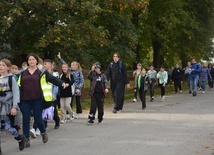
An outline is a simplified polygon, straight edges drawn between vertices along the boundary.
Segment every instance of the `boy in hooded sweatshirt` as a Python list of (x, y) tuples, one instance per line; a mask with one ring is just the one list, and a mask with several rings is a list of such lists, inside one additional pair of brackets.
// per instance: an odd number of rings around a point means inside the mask
[[(9, 117), (15, 117), (15, 115), (17, 115), (19, 99), (19, 89), (15, 79), (12, 73), (9, 73), (10, 70), (12, 65), (10, 61), (7, 59), (4, 59), (0, 60), (0, 118), (2, 122), (2, 119), (5, 123), (5, 129), (14, 136), (14, 138), (18, 141), (20, 150), (23, 150), (25, 146), (25, 137), (24, 135), (20, 135), (17, 130), (13, 127), (12, 126)], [(10, 88), (9, 78), (13, 79), (12, 80), (11, 84), (13, 85)], [(0, 148), (0, 155), (2, 154), (1, 147)]]
[(92, 69), (91, 67), (91, 72), (89, 73), (87, 78), (90, 80), (90, 85), (89, 94), (91, 97), (91, 104), (90, 111), (88, 116), (89, 120), (88, 122), (89, 124), (93, 124), (94, 122), (96, 112), (96, 108), (98, 108), (98, 122), (99, 124), (102, 123), (103, 119), (104, 111), (104, 101), (105, 93), (108, 93), (108, 84), (106, 76), (100, 71), (101, 65), (99, 62), (95, 62), (97, 63), (93, 64)]

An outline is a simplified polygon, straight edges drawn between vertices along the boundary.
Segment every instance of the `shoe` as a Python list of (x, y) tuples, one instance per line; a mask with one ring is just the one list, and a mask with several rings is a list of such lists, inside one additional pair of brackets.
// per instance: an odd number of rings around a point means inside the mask
[(165, 96), (164, 96), (161, 98), (161, 102), (163, 102), (165, 100)]
[(25, 148), (27, 148), (31, 146), (30, 144), (30, 140), (27, 138), (25, 138)]
[(70, 121), (72, 121), (74, 120), (74, 114), (73, 111), (70, 115), (70, 119), (69, 117)]
[(22, 151), (25, 147), (25, 145), (26, 139), (24, 135), (19, 135), (19, 136), (14, 138), (18, 141), (19, 145), (19, 150)]
[(117, 110), (115, 108), (112, 112), (116, 114), (117, 112)]
[(205, 91), (201, 92), (204, 94), (205, 94)]
[(197, 95), (195, 91), (193, 94), (194, 97)]
[(135, 98), (134, 97), (133, 102), (137, 102), (137, 99)]
[(93, 120), (90, 120), (86, 123), (91, 124), (95, 123), (94, 122)]
[(182, 90), (179, 91), (182, 92)]
[(36, 137), (37, 136), (41, 135), (41, 133), (38, 127), (35, 132), (36, 133)]
[(61, 120), (61, 124), (65, 124), (66, 123), (66, 119), (62, 119), (64, 120)]
[(154, 102), (154, 98), (152, 98), (151, 97), (150, 102)]
[(190, 95), (192, 93), (190, 89), (189, 92)]
[(73, 117), (76, 119), (80, 118), (80, 114), (76, 113), (77, 114)]
[(60, 126), (60, 124), (56, 124), (54, 127), (54, 129), (58, 129)]
[(98, 121), (98, 123), (99, 125), (103, 123), (103, 121)]
[(145, 110), (147, 108), (143, 107), (142, 110)]
[(2, 150), (0, 146), (0, 155), (2, 155)]
[(31, 138), (36, 138), (36, 132), (34, 128), (33, 128), (31, 129), (30, 130), (30, 134)]
[(66, 117), (66, 119), (70, 119), (70, 114), (67, 114)]
[(48, 136), (46, 132), (42, 133), (41, 132), (42, 138), (43, 143), (46, 143), (48, 140)]

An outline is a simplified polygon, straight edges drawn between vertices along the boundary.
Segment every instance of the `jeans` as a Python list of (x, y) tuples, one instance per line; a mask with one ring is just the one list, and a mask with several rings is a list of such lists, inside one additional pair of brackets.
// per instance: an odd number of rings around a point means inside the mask
[(195, 77), (190, 77), (190, 90), (195, 93), (197, 92), (197, 85), (199, 76), (198, 75)]
[(206, 85), (206, 81), (200, 81), (200, 85), (203, 91), (205, 91)]
[(150, 88), (150, 97), (153, 98), (154, 98), (154, 91), (155, 87), (156, 79), (151, 79)]
[(36, 124), (41, 132), (42, 133), (46, 132), (45, 131), (45, 126), (44, 122), (42, 118), (42, 104), (40, 99), (34, 99), (36, 100), (32, 100), (22, 101), (22, 105), (23, 119), (23, 133), (28, 140), (30, 136), (30, 123), (31, 111), (33, 112), (34, 120)]

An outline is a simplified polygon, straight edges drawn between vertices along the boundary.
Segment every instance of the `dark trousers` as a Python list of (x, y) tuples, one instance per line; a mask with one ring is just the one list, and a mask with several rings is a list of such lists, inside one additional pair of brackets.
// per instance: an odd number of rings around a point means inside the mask
[(82, 113), (82, 109), (80, 101), (80, 96), (77, 96), (73, 95), (71, 99), (71, 109), (73, 107), (74, 97), (76, 100), (76, 112), (77, 114)]
[(140, 89), (139, 91), (139, 95), (142, 103), (142, 108), (146, 108), (146, 96), (147, 90), (143, 91), (145, 90)]
[(155, 79), (151, 79), (150, 88), (150, 97), (153, 98), (154, 96), (154, 92), (156, 80)]
[(161, 90), (161, 96), (162, 98), (165, 94), (165, 86), (162, 85), (164, 84), (159, 84), (159, 86)]
[(181, 84), (181, 79), (174, 79), (174, 88), (176, 93), (177, 91), (178, 86), (180, 91), (181, 89), (182, 91)]
[(57, 108), (58, 102), (56, 99), (54, 102), (53, 100), (54, 111), (54, 115), (53, 120), (55, 121), (55, 125), (59, 125), (60, 121), (60, 118), (59, 117)]
[(34, 120), (38, 127), (42, 134), (43, 133), (45, 132), (45, 126), (44, 122), (42, 118), (42, 107), (41, 100), (38, 99), (36, 100), (22, 101), (22, 106), (23, 122), (23, 133), (28, 140), (30, 136), (30, 125), (31, 109), (33, 112)]
[(103, 120), (104, 110), (104, 94), (102, 93), (94, 93), (92, 98), (91, 96), (91, 103), (90, 110), (88, 118), (92, 120), (96, 119), (95, 118), (96, 110), (97, 107), (98, 109), (98, 120), (101, 121)]
[(124, 99), (125, 88), (125, 84), (123, 80), (116, 82), (113, 81), (112, 84), (112, 89), (111, 87), (112, 91), (112, 96), (114, 100), (114, 109), (117, 110), (121, 110), (123, 109)]
[(134, 91), (134, 98), (137, 99), (137, 95), (138, 91), (136, 91), (138, 90)]

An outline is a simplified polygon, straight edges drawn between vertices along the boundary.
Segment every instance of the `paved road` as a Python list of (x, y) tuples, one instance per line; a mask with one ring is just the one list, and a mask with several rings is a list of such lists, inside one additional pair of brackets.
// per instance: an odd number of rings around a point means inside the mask
[(193, 97), (185, 92), (167, 96), (166, 101), (164, 102), (160, 102), (160, 97), (157, 97), (154, 103), (147, 102), (147, 109), (142, 111), (140, 102), (134, 103), (129, 102), (124, 105), (124, 110), (117, 114), (111, 113), (112, 109), (112, 105), (105, 108), (105, 119), (103, 124), (99, 125), (96, 123), (91, 126), (87, 126), (87, 110), (82, 116), (82, 117), (66, 124), (61, 125), (60, 129), (57, 130), (53, 129), (54, 123), (49, 123), (48, 130), (49, 139), (48, 143), (43, 144), (40, 136), (35, 139), (31, 139), (31, 147), (20, 152), (18, 149), (17, 142), (9, 135), (3, 135), (3, 141), (2, 148), (5, 155), (23, 155), (27, 154), (34, 155), (143, 155), (196, 155), (214, 155), (214, 91), (208, 91), (204, 94), (198, 93), (198, 96)]

